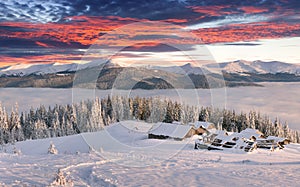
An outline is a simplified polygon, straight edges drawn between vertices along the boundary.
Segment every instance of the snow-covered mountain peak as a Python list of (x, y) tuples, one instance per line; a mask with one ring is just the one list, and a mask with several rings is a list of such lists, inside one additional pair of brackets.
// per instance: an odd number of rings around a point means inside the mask
[[(254, 61), (237, 60), (235, 61), (220, 63), (213, 63), (202, 65), (201, 67), (191, 63), (188, 63), (181, 66), (152, 66), (150, 65), (145, 68), (151, 69), (155, 69), (172, 73), (179, 74), (196, 74), (200, 75), (207, 74), (213, 72), (217, 72), (224, 71), (230, 73), (246, 73), (267, 74), (286, 73), (300, 75), (300, 64), (290, 64), (282, 62), (274, 61), (266, 62), (258, 60)], [(32, 74), (47, 74), (63, 72), (72, 72), (83, 69), (95, 67), (104, 64), (104, 62), (100, 61), (91, 61), (93, 62), (82, 64), (75, 64), (77, 63), (67, 64), (56, 63), (48, 64), (19, 64), (1, 68), (0, 71), (0, 75), (17, 75), (22, 76)], [(109, 61), (105, 63), (105, 69), (106, 68), (119, 67), (124, 67), (117, 63)]]
[(220, 64), (220, 68), (224, 71), (230, 73), (252, 73), (265, 74), (272, 73), (270, 74), (282, 73), (299, 74), (300, 72), (300, 66), (297, 64), (291, 64), (275, 61), (266, 62), (258, 60), (254, 61), (250, 61), (238, 60), (236, 61), (228, 62)]
[(18, 65), (9, 66), (3, 69), (2, 71), (7, 71), (16, 70), (25, 69), (30, 67), (34, 65), (37, 65), (35, 64), (16, 64)]

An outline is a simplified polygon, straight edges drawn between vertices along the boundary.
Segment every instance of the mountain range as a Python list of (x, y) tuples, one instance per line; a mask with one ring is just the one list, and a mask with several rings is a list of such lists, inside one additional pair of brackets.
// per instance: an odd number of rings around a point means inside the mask
[(94, 74), (98, 75), (96, 82), (96, 87), (100, 89), (110, 89), (114, 87), (121, 89), (156, 89), (179, 88), (210, 88), (228, 86), (259, 86), (259, 82), (296, 82), (300, 81), (300, 64), (291, 64), (274, 61), (270, 62), (237, 60), (237, 61), (222, 63), (212, 63), (199, 66), (190, 63), (180, 66), (145, 66), (125, 67), (118, 64), (109, 62), (104, 65), (99, 66), (97, 62), (82, 64), (60, 64), (56, 63), (50, 64), (22, 64), (0, 68), (0, 87), (44, 87), (67, 88), (72, 87), (77, 74), (85, 75), (80, 81), (75, 81), (78, 86), (88, 88), (93, 87), (90, 82), (94, 82), (88, 76)]
[[(270, 74), (285, 73), (299, 75), (300, 73), (300, 64), (291, 64), (282, 62), (274, 61), (269, 62), (259, 61), (252, 61), (238, 60), (238, 61), (219, 63), (212, 63), (199, 66), (188, 63), (184, 65), (180, 66), (145, 66), (144, 68), (159, 70), (177, 74), (199, 74), (197, 75), (209, 74), (222, 71), (228, 73), (236, 73), (241, 74), (245, 73), (264, 74)], [(0, 68), (0, 76), (25, 76), (33, 74), (38, 75), (51, 74), (65, 72), (75, 72), (84, 69), (98, 66), (98, 64), (94, 62), (95, 63), (78, 64), (74, 63), (70, 64), (61, 64), (57, 63), (47, 64), (21, 64)], [(105, 66), (122, 67), (118, 64), (109, 62)]]

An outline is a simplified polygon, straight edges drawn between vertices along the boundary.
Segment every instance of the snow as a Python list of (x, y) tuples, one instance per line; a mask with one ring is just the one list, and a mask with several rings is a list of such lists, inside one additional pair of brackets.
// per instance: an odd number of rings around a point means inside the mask
[[(30, 140), (3, 147), (0, 156), (0, 186), (48, 186), (53, 182), (58, 170), (62, 171), (67, 178), (72, 180), (75, 186), (275, 186), (299, 186), (300, 144), (289, 144), (282, 150), (272, 152), (263, 150), (258, 150), (251, 153), (244, 153), (228, 151), (213, 151), (193, 150), (194, 141), (155, 140), (145, 138), (148, 134), (130, 129), (118, 123), (106, 128), (102, 131), (64, 137), (39, 140)], [(51, 142), (58, 148), (58, 154), (47, 154), (48, 149)], [(90, 149), (90, 143), (103, 147), (103, 149)], [(20, 156), (12, 153), (14, 147), (21, 150)], [(139, 125), (139, 122), (133, 122), (132, 126)], [(120, 147), (113, 147), (119, 142)], [(148, 125), (141, 122), (142, 127)], [(124, 123), (131, 126), (128, 121)]]
[(197, 121), (194, 123), (189, 124), (193, 126), (196, 128), (200, 128), (201, 127), (205, 129), (211, 129), (215, 127), (213, 123), (201, 121)]
[(277, 142), (281, 142), (287, 139), (285, 138), (277, 137), (273, 136), (269, 136), (268, 135), (267, 140), (275, 140)]
[(65, 64), (54, 63), (50, 64), (19, 64), (7, 67), (8, 68), (3, 69), (0, 71), (0, 75), (4, 74), (7, 75), (19, 75), (21, 76), (33, 74), (48, 74), (60, 72), (69, 71), (76, 71), (78, 65), (74, 63), (72, 64)]
[[(254, 73), (265, 74), (269, 73), (273, 74), (280, 73), (300, 74), (300, 64), (290, 64), (282, 62), (274, 61), (269, 62), (259, 61), (254, 61), (236, 60), (238, 61), (219, 63), (197, 64), (188, 63), (181, 66), (150, 66), (144, 67), (156, 70), (160, 70), (173, 73), (180, 74), (193, 74), (204, 75), (209, 74), (213, 72), (218, 73), (222, 70), (231, 73), (237, 73), (248, 76), (244, 73)], [(22, 76), (32, 74), (46, 74), (62, 72), (71, 72), (86, 68), (98, 66), (100, 62), (90, 62), (83, 64), (75, 64), (77, 63), (67, 64), (56, 63), (48, 64), (19, 64), (2, 68), (0, 71), (0, 75), (4, 74), (7, 75), (20, 75)], [(106, 64), (107, 67), (112, 66), (121, 66), (115, 63), (110, 62)]]
[[(243, 141), (245, 140), (249, 140), (253, 135), (256, 139), (261, 138), (262, 138), (263, 134), (257, 130), (253, 129), (251, 129), (247, 128), (239, 133), (235, 132), (229, 132), (225, 133), (224, 131), (220, 131), (216, 138), (221, 140), (223, 141), (219, 143), (221, 144), (225, 144), (227, 142), (233, 142), (237, 144), (233, 146), (233, 148), (237, 148), (238, 150), (241, 146), (245, 147), (246, 145), (247, 144)], [(243, 151), (242, 149), (241, 151)]]
[(128, 129), (140, 132), (144, 132), (147, 133), (153, 126), (153, 124), (148, 123), (141, 121), (136, 121), (129, 120), (125, 121), (121, 121), (120, 124), (121, 125), (127, 128)]
[(160, 135), (167, 136), (171, 138), (176, 138), (183, 139), (193, 127), (188, 125), (180, 125), (164, 123), (156, 123), (149, 132), (149, 134)]
[[(0, 75), (16, 75), (23, 76), (33, 74), (49, 74), (63, 72), (74, 72), (78, 70), (84, 69), (92, 67), (99, 66), (99, 62), (98, 61), (94, 61), (92, 62), (80, 64), (74, 63), (69, 64), (57, 63), (44, 64), (40, 63), (30, 64), (19, 64), (5, 67), (1, 69), (0, 70)], [(114, 64), (110, 62), (105, 65), (107, 66), (119, 66), (116, 64)]]
[(17, 70), (24, 69), (28, 68), (34, 65), (35, 64), (19, 64), (12, 66), (8, 66), (7, 68), (2, 70), (3, 71)]
[(239, 134), (245, 138), (249, 139), (249, 138), (253, 136), (257, 139), (258, 138), (262, 138), (264, 136), (263, 133), (260, 132), (260, 131), (253, 129), (248, 128), (246, 129), (241, 131)]
[(217, 64), (210, 64), (206, 65), (206, 67), (209, 71), (213, 71), (215, 69), (220, 69), (229, 73), (254, 73), (265, 74), (272, 73), (270, 74), (282, 73), (299, 74), (300, 72), (300, 65), (298, 64), (292, 64), (275, 61), (268, 62), (260, 61), (252, 61), (238, 60), (236, 61)]

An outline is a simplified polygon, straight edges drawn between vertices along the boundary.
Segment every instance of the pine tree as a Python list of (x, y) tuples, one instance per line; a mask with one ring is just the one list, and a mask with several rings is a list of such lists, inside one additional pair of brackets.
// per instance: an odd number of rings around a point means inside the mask
[(91, 121), (92, 131), (97, 131), (103, 129), (104, 125), (103, 122), (102, 114), (101, 103), (99, 99), (100, 98), (96, 98), (93, 104), (92, 110)]
[(203, 108), (203, 106), (200, 111), (199, 117), (199, 121), (203, 121), (207, 122), (209, 119), (209, 114), (207, 108)]
[(168, 102), (166, 112), (165, 118), (164, 118), (163, 122), (168, 123), (172, 123), (174, 120), (173, 110), (173, 106), (171, 102), (169, 100)]

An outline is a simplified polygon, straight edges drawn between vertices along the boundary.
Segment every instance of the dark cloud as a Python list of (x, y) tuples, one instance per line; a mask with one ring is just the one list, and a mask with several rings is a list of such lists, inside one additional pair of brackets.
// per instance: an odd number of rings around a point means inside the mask
[(171, 35), (155, 35), (149, 34), (147, 35), (137, 35), (131, 38), (133, 40), (146, 40), (161, 39), (180, 39), (180, 37), (179, 36)]
[[(153, 45), (145, 43), (146, 44), (143, 44), (135, 46), (129, 46), (124, 48), (123, 51), (127, 51), (144, 52), (168, 52), (181, 51), (175, 47), (174, 45), (174, 47), (166, 44), (163, 44), (159, 43), (155, 45)], [(180, 45), (180, 48), (186, 50), (184, 51), (193, 50), (193, 46), (191, 45)]]
[(13, 26), (0, 25), (0, 30), (2, 30), (2, 32), (10, 31), (11, 32), (29, 32), (36, 31), (36, 29), (32, 28), (28, 29), (30, 28), (25, 28), (21, 27)]
[(84, 52), (80, 51), (73, 49), (63, 49), (65, 50), (54, 48), (42, 49), (37, 47), (35, 48), (30, 48), (30, 50), (27, 49), (29, 48), (10, 48), (0, 47), (0, 55), (3, 55), (11, 57), (17, 57), (15, 58), (21, 57), (40, 56), (56, 54), (57, 55), (61, 54), (82, 55), (83, 53)]
[(268, 7), (269, 11), (275, 11), (277, 6), (284, 9), (299, 10), (300, 4), (300, 0), (250, 0), (238, 1), (218, 0), (214, 1), (208, 0), (188, 0), (184, 1), (176, 0), (155, 0), (151, 1), (147, 0), (113, 0), (115, 1), (107, 0), (54, 0), (50, 1), (46, 0), (26, 0), (22, 1), (16, 0), (12, 0), (9, 2), (5, 2), (0, 3), (0, 20), (13, 20), (39, 22), (48, 22), (65, 21), (64, 17), (81, 15), (92, 16), (115, 16), (154, 20), (179, 19), (187, 19), (192, 21), (200, 15), (204, 15), (203, 21), (207, 21), (216, 19), (220, 16), (208, 15), (194, 11), (189, 7), (198, 6), (202, 7), (209, 6), (222, 6), (222, 12), (228, 12), (243, 13), (243, 10), (239, 9), (239, 7), (247, 6), (258, 7)]

